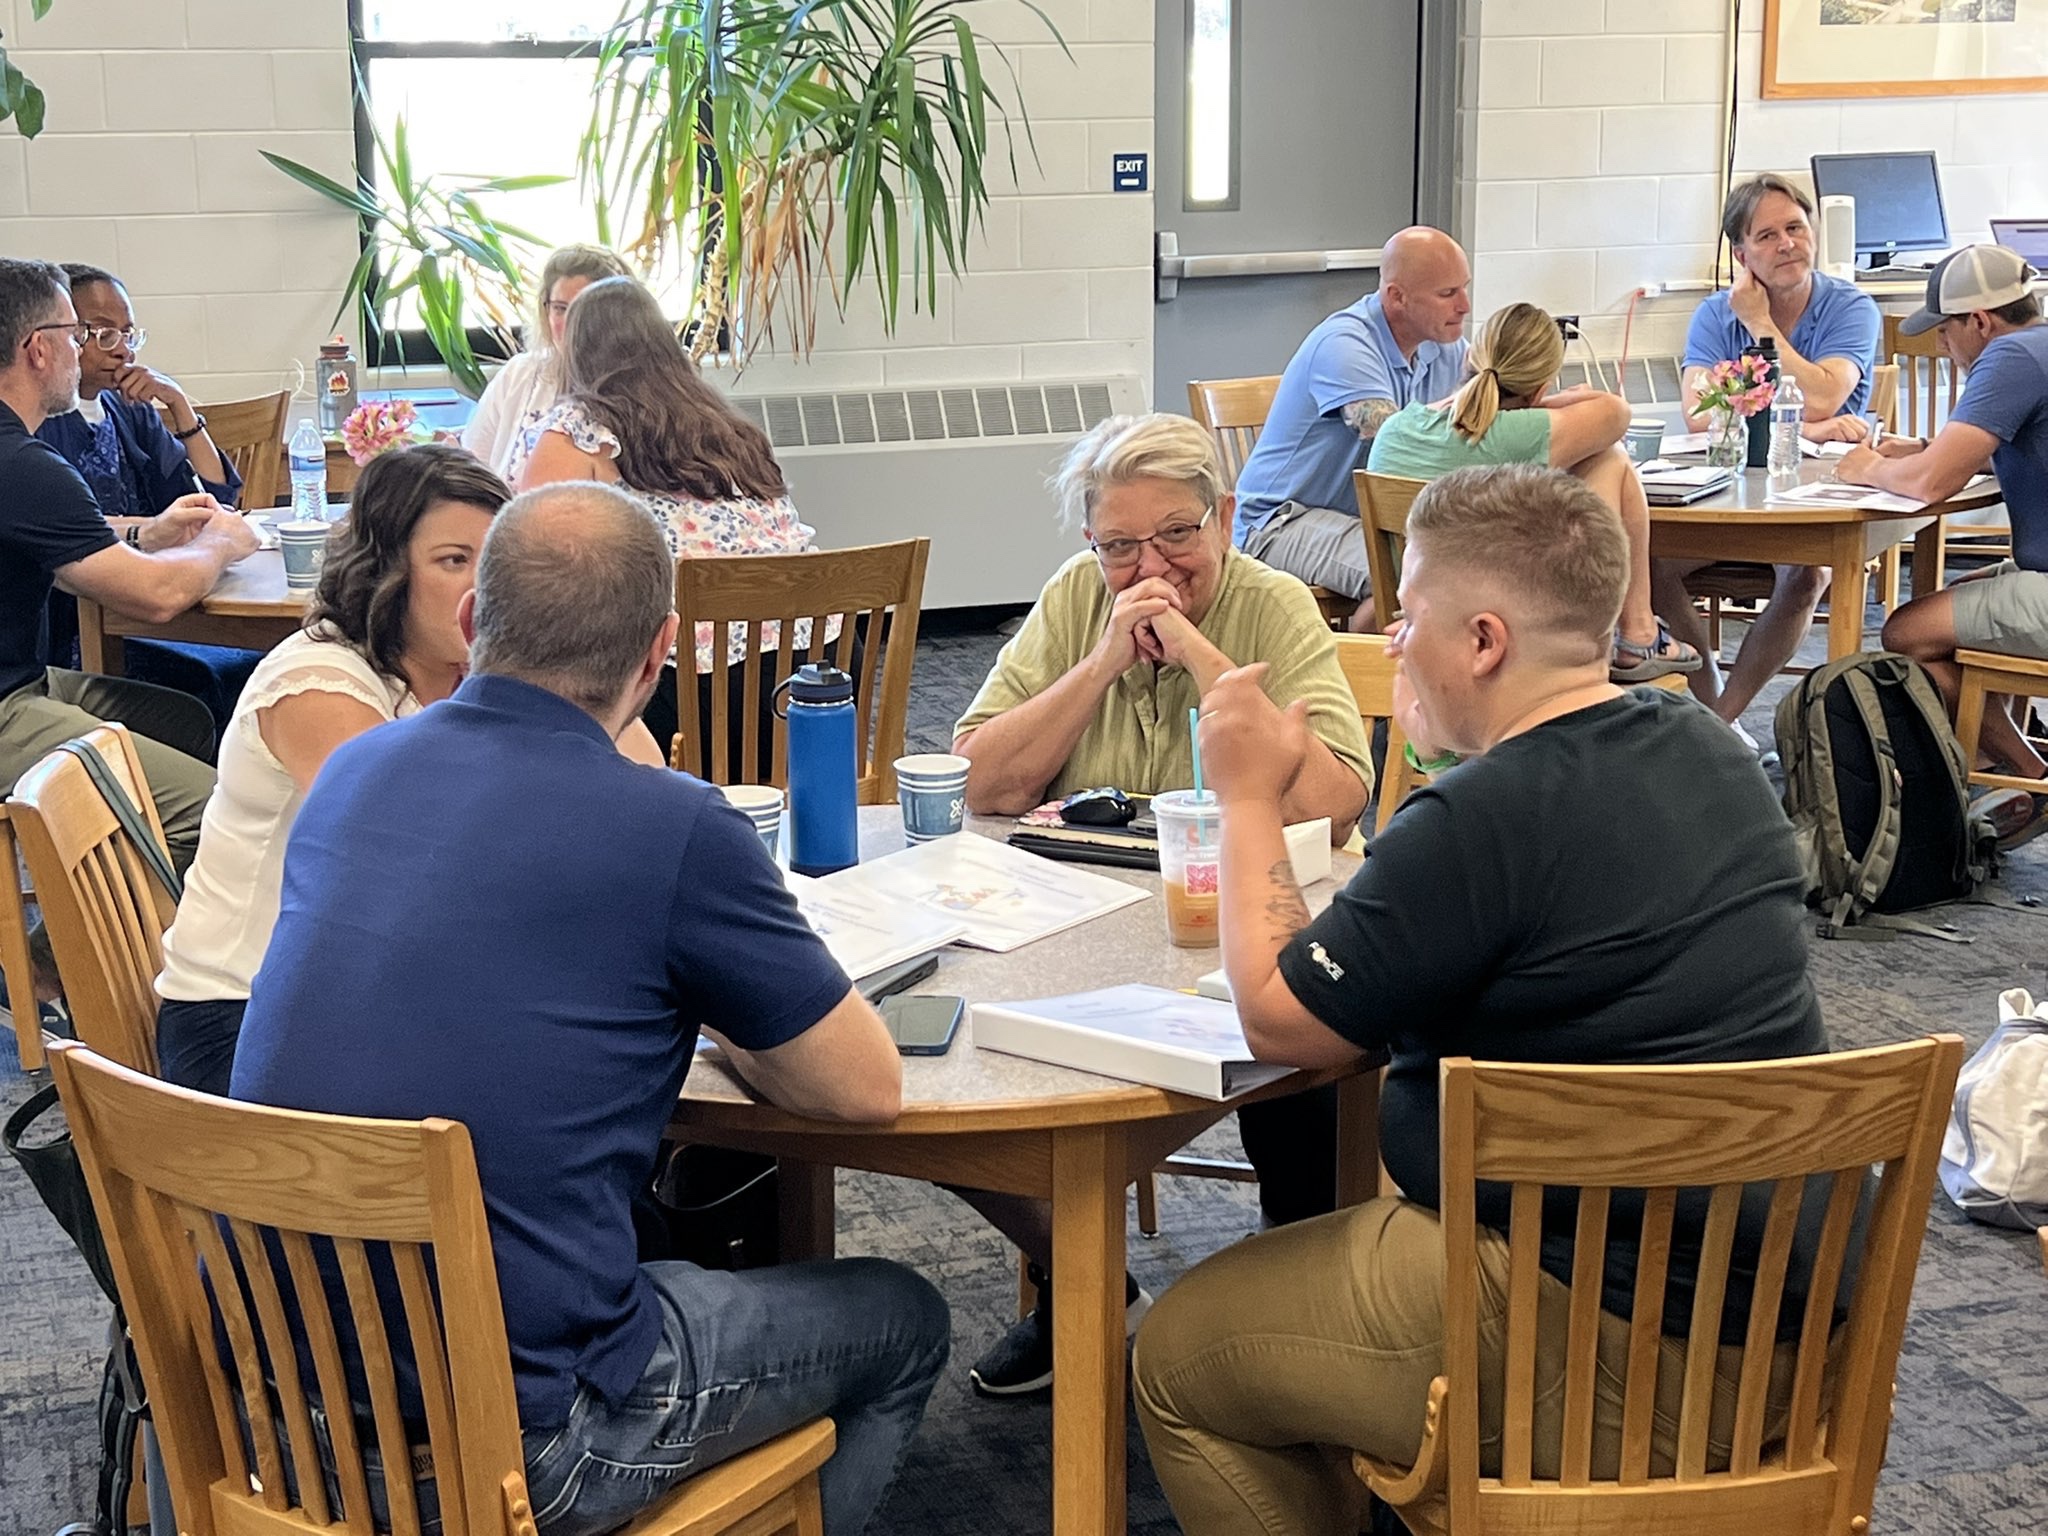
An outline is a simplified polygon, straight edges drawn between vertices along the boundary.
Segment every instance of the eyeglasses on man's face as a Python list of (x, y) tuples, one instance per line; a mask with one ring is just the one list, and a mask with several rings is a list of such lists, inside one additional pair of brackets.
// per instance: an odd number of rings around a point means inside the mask
[(26, 347), (37, 333), (55, 331), (68, 332), (75, 346), (83, 347), (89, 328), (74, 320), (65, 322), (52, 322), (32, 327), (19, 345)]
[(80, 329), (83, 333), (81, 346), (86, 338), (102, 350), (110, 353), (120, 350), (124, 344), (131, 350), (140, 351), (148, 340), (145, 328), (133, 325), (124, 327), (105, 326), (89, 327), (81, 325)]
[(1197, 520), (1172, 522), (1145, 538), (1115, 538), (1099, 541), (1090, 538), (1090, 546), (1106, 568), (1128, 568), (1138, 562), (1146, 545), (1152, 545), (1168, 558), (1187, 552), (1213, 517), (1215, 510), (1212, 505)]

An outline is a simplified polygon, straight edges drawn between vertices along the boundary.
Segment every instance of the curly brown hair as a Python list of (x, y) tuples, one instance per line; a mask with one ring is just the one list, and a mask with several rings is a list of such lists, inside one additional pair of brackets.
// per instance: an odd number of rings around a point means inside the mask
[(631, 277), (593, 282), (570, 307), (563, 339), (565, 394), (619, 439), (618, 469), (625, 484), (633, 489), (718, 500), (740, 495), (770, 501), (787, 494), (787, 485), (765, 433), (732, 409), (722, 394), (699, 375), (651, 293)]
[(335, 531), (305, 621), (307, 631), (324, 626), (360, 650), (382, 675), (401, 681), (409, 591), (408, 541), (420, 520), (435, 504), (449, 500), (496, 514), (512, 495), (502, 479), (465, 450), (442, 444), (422, 444), (382, 453), (365, 466), (353, 490), (348, 517)]

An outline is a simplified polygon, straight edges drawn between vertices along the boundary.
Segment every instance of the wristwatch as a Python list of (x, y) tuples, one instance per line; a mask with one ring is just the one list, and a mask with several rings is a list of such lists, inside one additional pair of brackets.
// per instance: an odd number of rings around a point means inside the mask
[(134, 548), (140, 549), (140, 537), (143, 525), (139, 520), (128, 524), (122, 531), (122, 538), (125, 543)]
[(174, 440), (182, 442), (187, 441), (205, 430), (207, 425), (207, 420), (204, 414), (195, 412), (195, 420), (192, 426), (185, 430), (172, 433)]

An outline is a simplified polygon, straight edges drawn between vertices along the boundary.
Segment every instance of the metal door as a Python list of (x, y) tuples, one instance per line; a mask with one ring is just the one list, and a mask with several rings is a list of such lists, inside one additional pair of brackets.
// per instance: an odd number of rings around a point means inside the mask
[[(1433, 36), (1451, 6), (1427, 0), (1157, 0), (1154, 209), (1159, 278), (1155, 292), (1154, 399), (1161, 410), (1185, 411), (1188, 379), (1278, 373), (1309, 328), (1376, 286), (1376, 251), (1387, 236), (1417, 219), (1419, 175), (1428, 179), (1420, 206), (1430, 222), (1444, 222), (1437, 193), (1449, 191), (1448, 165), (1418, 168), (1418, 61), (1442, 59), (1444, 69), (1432, 70), (1419, 144), (1428, 160), (1453, 102), (1453, 49)], [(1235, 130), (1234, 206), (1189, 206), (1190, 31), (1203, 25), (1213, 46), (1218, 15), (1229, 12), (1235, 65), (1229, 111)], [(1214, 127), (1213, 94), (1202, 96), (1205, 126)]]

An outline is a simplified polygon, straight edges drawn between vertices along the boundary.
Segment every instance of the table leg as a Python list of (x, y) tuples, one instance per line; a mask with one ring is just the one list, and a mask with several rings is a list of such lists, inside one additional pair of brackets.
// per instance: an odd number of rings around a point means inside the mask
[(835, 1246), (835, 1169), (831, 1166), (784, 1158), (777, 1161), (780, 1257), (783, 1262), (832, 1259)]
[(1126, 1525), (1125, 1453), (1125, 1141), (1121, 1125), (1094, 1125), (1054, 1131), (1052, 1142), (1054, 1337), (1053, 1436), (1053, 1529), (1059, 1536), (1122, 1536)]
[(1937, 516), (1928, 526), (1915, 535), (1911, 570), (1913, 599), (1941, 590), (1945, 582), (1945, 560), (1946, 538), (1945, 517)]
[(122, 637), (105, 633), (102, 610), (99, 604), (81, 596), (77, 601), (81, 671), (112, 676), (123, 676), (124, 648)]
[(1832, 661), (1856, 654), (1862, 649), (1868, 582), (1863, 526), (1845, 522), (1836, 533), (1829, 599), (1828, 658)]
[(1381, 1192), (1382, 1179), (1378, 1155), (1377, 1121), (1381, 1071), (1367, 1071), (1340, 1080), (1337, 1090), (1337, 1150), (1336, 1197), (1339, 1208), (1359, 1204)]

